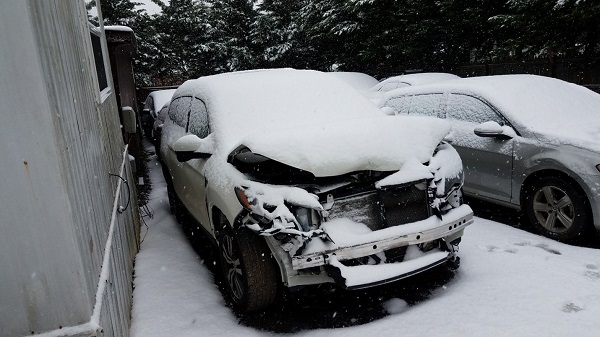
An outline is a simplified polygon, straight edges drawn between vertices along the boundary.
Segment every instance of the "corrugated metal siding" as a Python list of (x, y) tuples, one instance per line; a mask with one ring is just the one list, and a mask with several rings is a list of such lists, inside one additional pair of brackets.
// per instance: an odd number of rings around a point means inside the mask
[[(121, 166), (124, 145), (121, 135), (115, 94), (109, 91), (98, 93), (93, 57), (84, 2), (67, 0), (55, 1), (30, 0), (25, 4), (28, 8), (37, 50), (39, 64), (43, 76), (39, 79), (45, 83), (47, 99), (47, 110), (40, 112), (53, 123), (36, 127), (49, 128), (53, 139), (40, 139), (44, 142), (54, 142), (57, 156), (58, 176), (62, 189), (56, 190), (56, 200), (40, 200), (60, 205), (72, 223), (63, 225), (70, 234), (59, 242), (49, 242), (48, 245), (63, 245), (65, 253), (77, 252), (78, 256), (64, 259), (60, 256), (46, 256), (49, 264), (70, 263), (60, 267), (74, 271), (61, 276), (81, 284), (81, 289), (48, 288), (54, 301), (65, 301), (53, 308), (47, 306), (31, 309), (39, 313), (33, 323), (30, 317), (10, 317), (21, 321), (25, 334), (41, 332), (86, 323), (81, 317), (90, 318), (96, 300), (95, 296), (102, 265), (118, 178), (109, 174), (118, 174)], [(133, 261), (138, 245), (139, 222), (135, 186), (127, 163), (127, 179), (131, 181), (129, 193), (125, 187), (120, 191), (122, 203), (131, 198), (130, 205), (124, 213), (118, 215), (110, 261), (110, 275), (99, 322), (103, 330), (102, 336), (128, 336), (131, 301)], [(72, 291), (84, 292), (85, 303), (68, 303), (72, 301), (81, 301), (80, 296), (73, 296)], [(34, 230), (44, 233), (44, 225)], [(50, 312), (57, 308), (64, 308), (66, 303), (68, 309)], [(44, 97), (31, 97), (27, 99), (44, 99)], [(26, 130), (13, 130), (15, 134)], [(44, 185), (34, 187), (44, 189)], [(53, 179), (49, 172), (47, 178)]]
[[(129, 336), (130, 317), (132, 292), (131, 286), (132, 282), (132, 267), (131, 263), (135, 253), (131, 254), (122, 243), (127, 242), (136, 242), (138, 237), (135, 228), (132, 224), (135, 215), (134, 212), (124, 212), (117, 215), (113, 237), (113, 244), (111, 248), (110, 269), (110, 276), (108, 279), (107, 287), (103, 295), (103, 304), (99, 322), (102, 329), (101, 336)], [(130, 189), (125, 185), (121, 188), (119, 205), (125, 206), (130, 198), (135, 198), (135, 191)], [(133, 182), (133, 175), (128, 161), (125, 166), (126, 170), (124, 177), (127, 181)], [(131, 211), (134, 200), (130, 200), (130, 204), (127, 210)]]

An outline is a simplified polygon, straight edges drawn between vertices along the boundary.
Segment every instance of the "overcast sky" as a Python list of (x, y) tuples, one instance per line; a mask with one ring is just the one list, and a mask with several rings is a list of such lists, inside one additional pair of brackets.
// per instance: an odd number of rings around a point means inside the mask
[[(159, 12), (160, 12), (160, 7), (154, 3), (150, 0), (136, 0), (144, 4), (143, 6), (146, 10), (149, 15), (155, 14)], [(169, 2), (169, 0), (160, 0), (163, 2), (168, 4)]]

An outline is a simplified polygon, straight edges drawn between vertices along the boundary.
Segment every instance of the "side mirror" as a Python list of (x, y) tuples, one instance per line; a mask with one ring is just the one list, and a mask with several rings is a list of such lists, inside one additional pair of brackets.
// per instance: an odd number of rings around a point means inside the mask
[(480, 124), (473, 130), (475, 134), (480, 137), (489, 137), (504, 140), (512, 139), (514, 136), (514, 132), (510, 132), (506, 129), (510, 129), (505, 126), (501, 126), (496, 122), (492, 121), (488, 121)]
[(209, 158), (213, 154), (214, 150), (214, 144), (211, 135), (203, 139), (202, 139), (195, 135), (191, 134), (183, 136), (173, 143), (172, 147), (176, 154), (177, 160), (181, 162), (185, 162), (194, 159), (202, 159)]

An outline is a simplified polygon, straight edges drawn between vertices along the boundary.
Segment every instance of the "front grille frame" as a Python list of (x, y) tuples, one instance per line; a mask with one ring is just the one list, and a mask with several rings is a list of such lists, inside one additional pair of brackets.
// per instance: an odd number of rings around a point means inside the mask
[[(378, 194), (380, 198), (379, 204), (381, 209), (382, 224), (384, 228), (407, 224), (427, 219), (434, 214), (430, 203), (431, 194), (428, 187), (429, 185), (427, 180), (421, 180), (403, 184), (383, 186), (378, 189)], [(423, 189), (418, 188), (417, 185), (423, 185)], [(395, 204), (401, 208), (391, 207)]]
[[(394, 226), (402, 225), (426, 219), (433, 215), (433, 211), (430, 205), (431, 194), (428, 187), (429, 185), (426, 179), (403, 184), (384, 186), (377, 188), (373, 185), (372, 189), (364, 190), (360, 193), (349, 195), (336, 199), (325, 220), (329, 221), (336, 218), (347, 217), (356, 222), (363, 223), (373, 231)], [(402, 208), (410, 207), (410, 209), (398, 209), (396, 205)], [(423, 189), (417, 188), (417, 185), (423, 185)], [(353, 216), (359, 213), (359, 217)]]

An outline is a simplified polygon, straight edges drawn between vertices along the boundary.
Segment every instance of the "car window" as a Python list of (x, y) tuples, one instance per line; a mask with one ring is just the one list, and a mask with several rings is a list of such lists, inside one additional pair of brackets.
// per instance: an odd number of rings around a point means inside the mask
[(385, 104), (385, 106), (392, 108), (396, 114), (408, 114), (409, 112), (410, 106), (412, 99), (413, 96), (400, 96), (402, 97), (397, 97), (389, 99)]
[(173, 122), (182, 127), (186, 129), (186, 125), (190, 109), (191, 96), (183, 96), (179, 97), (172, 101), (169, 107), (169, 117)]
[(422, 115), (436, 117), (440, 117), (441, 105), (443, 101), (444, 97), (442, 94), (429, 94), (425, 95), (413, 95), (410, 106), (409, 114), (414, 115)]
[(164, 122), (168, 113), (168, 106), (162, 108), (157, 116), (157, 118), (160, 122)]
[(380, 89), (379, 91), (381, 91), (385, 92), (390, 91), (397, 88), (398, 86), (398, 82), (388, 82), (390, 83), (385, 83)]
[(191, 108), (189, 120), (189, 129), (188, 131), (196, 135), (201, 138), (205, 138), (209, 133), (208, 113), (206, 106), (202, 100), (193, 97), (191, 104)]
[(488, 104), (477, 98), (472, 96), (460, 94), (451, 94), (446, 105), (446, 118), (451, 119), (476, 123), (481, 123), (489, 121), (494, 121), (501, 125), (504, 125), (504, 121)]
[(151, 109), (153, 105), (153, 99), (150, 95), (145, 102), (145, 107), (143, 108), (147, 109)]

